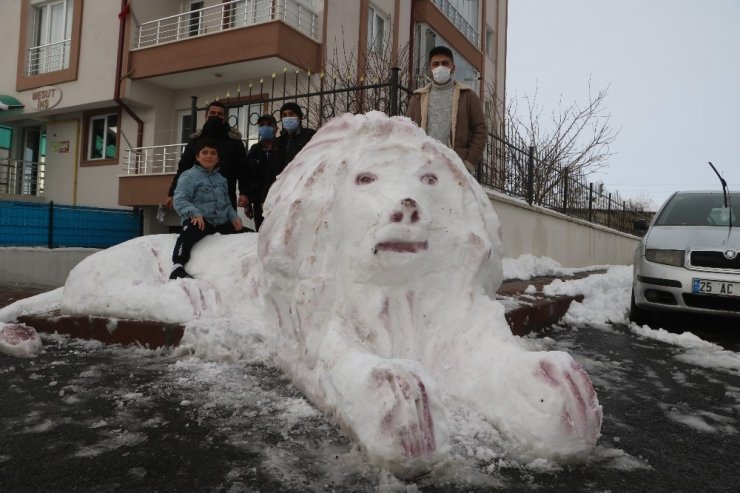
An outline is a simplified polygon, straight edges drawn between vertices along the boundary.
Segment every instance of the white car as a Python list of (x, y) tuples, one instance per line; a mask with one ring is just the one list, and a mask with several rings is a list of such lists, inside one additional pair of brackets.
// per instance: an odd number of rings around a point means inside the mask
[[(657, 212), (635, 252), (633, 286), (630, 313), (630, 320), (639, 324), (649, 324), (656, 312), (677, 312), (733, 316), (740, 317), (740, 221), (737, 216), (740, 211), (740, 193), (724, 193), (720, 191), (683, 191), (674, 193)], [(638, 221), (634, 226), (646, 228), (648, 224)]]

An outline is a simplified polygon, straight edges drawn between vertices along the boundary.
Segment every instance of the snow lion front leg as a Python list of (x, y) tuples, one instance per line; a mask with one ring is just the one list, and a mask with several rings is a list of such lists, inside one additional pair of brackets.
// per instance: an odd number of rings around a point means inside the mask
[(449, 436), (446, 413), (434, 382), (421, 365), (414, 361), (402, 359), (388, 359), (369, 353), (348, 334), (327, 334), (319, 364), (327, 372), (320, 380), (329, 404), (341, 425), (351, 434), (373, 462), (403, 479), (410, 479), (427, 473), (438, 463), (447, 457), (449, 449)]
[(500, 350), (470, 355), (465, 362), (475, 360), (474, 367), (487, 367), (488, 371), (455, 389), (459, 396), (471, 403), (493, 424), (511, 440), (522, 459), (544, 458), (564, 463), (583, 460), (591, 453), (599, 438), (602, 421), (602, 410), (590, 378), (581, 366), (567, 353), (556, 351), (531, 352), (508, 344), (502, 344)]

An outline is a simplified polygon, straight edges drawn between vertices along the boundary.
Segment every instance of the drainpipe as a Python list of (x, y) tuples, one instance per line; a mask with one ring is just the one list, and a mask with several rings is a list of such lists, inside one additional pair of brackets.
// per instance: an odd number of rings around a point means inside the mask
[(123, 60), (126, 20), (130, 12), (130, 7), (127, 0), (122, 0), (121, 5), (121, 10), (118, 15), (120, 23), (119, 28), (118, 49), (116, 67), (114, 95), (114, 100), (137, 124), (137, 135), (136, 144), (139, 148), (143, 146), (143, 131), (144, 121), (120, 98), (121, 90), (121, 77)]
[(409, 39), (408, 46), (409, 54), (408, 59), (409, 89), (413, 90), (416, 89), (415, 85), (413, 68), (414, 64), (414, 51), (415, 47), (414, 43), (416, 15), (415, 4), (416, 6), (416, 0), (412, 0), (411, 5), (409, 27)]

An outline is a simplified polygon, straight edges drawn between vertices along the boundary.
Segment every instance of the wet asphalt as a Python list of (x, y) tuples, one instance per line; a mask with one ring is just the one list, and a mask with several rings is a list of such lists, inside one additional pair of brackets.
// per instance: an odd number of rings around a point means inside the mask
[[(686, 358), (691, 351), (632, 334), (626, 326), (577, 328), (554, 326), (534, 336), (534, 343), (553, 349), (569, 351), (589, 371), (604, 411), (602, 438), (591, 462), (558, 469), (525, 466), (500, 455), (479, 452), (467, 442), (452, 443), (452, 463), (408, 485), (372, 467), (328, 418), (307, 403), (279, 370), (259, 365), (210, 363), (179, 359), (167, 352), (111, 346), (44, 334), (44, 350), (36, 359), (20, 359), (0, 354), (0, 492), (51, 491), (263, 491), (622, 491), (740, 491), (740, 373), (699, 365)], [(703, 337), (734, 351), (740, 351), (740, 331), (736, 322), (692, 325)]]

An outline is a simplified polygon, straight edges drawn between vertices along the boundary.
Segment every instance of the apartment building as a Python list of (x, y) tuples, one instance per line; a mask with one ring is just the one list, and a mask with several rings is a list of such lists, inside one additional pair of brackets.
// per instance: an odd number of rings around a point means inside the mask
[[(0, 73), (0, 200), (21, 196), (59, 203), (112, 207), (139, 207), (145, 209), (145, 232), (161, 232), (178, 221), (171, 213), (162, 226), (154, 220), (156, 206), (164, 200), (184, 142), (203, 122), (203, 105), (217, 98), (228, 106), (230, 124), (238, 127), (248, 144), (256, 140), (256, 114), (274, 112), (291, 95), (311, 113), (308, 126), (316, 127), (335, 113), (373, 109), (366, 101), (347, 103), (346, 108), (326, 96), (314, 104), (311, 93), (379, 83), (392, 66), (401, 69), (401, 85), (410, 90), (424, 77), (427, 51), (438, 44), (450, 47), (455, 54), (456, 77), (478, 91), (492, 127), (500, 125), (504, 116), (496, 111), (505, 94), (507, 0), (19, 0), (0, 2), (0, 60), (6, 69)], [(403, 112), (405, 92), (401, 91), (396, 111)]]

